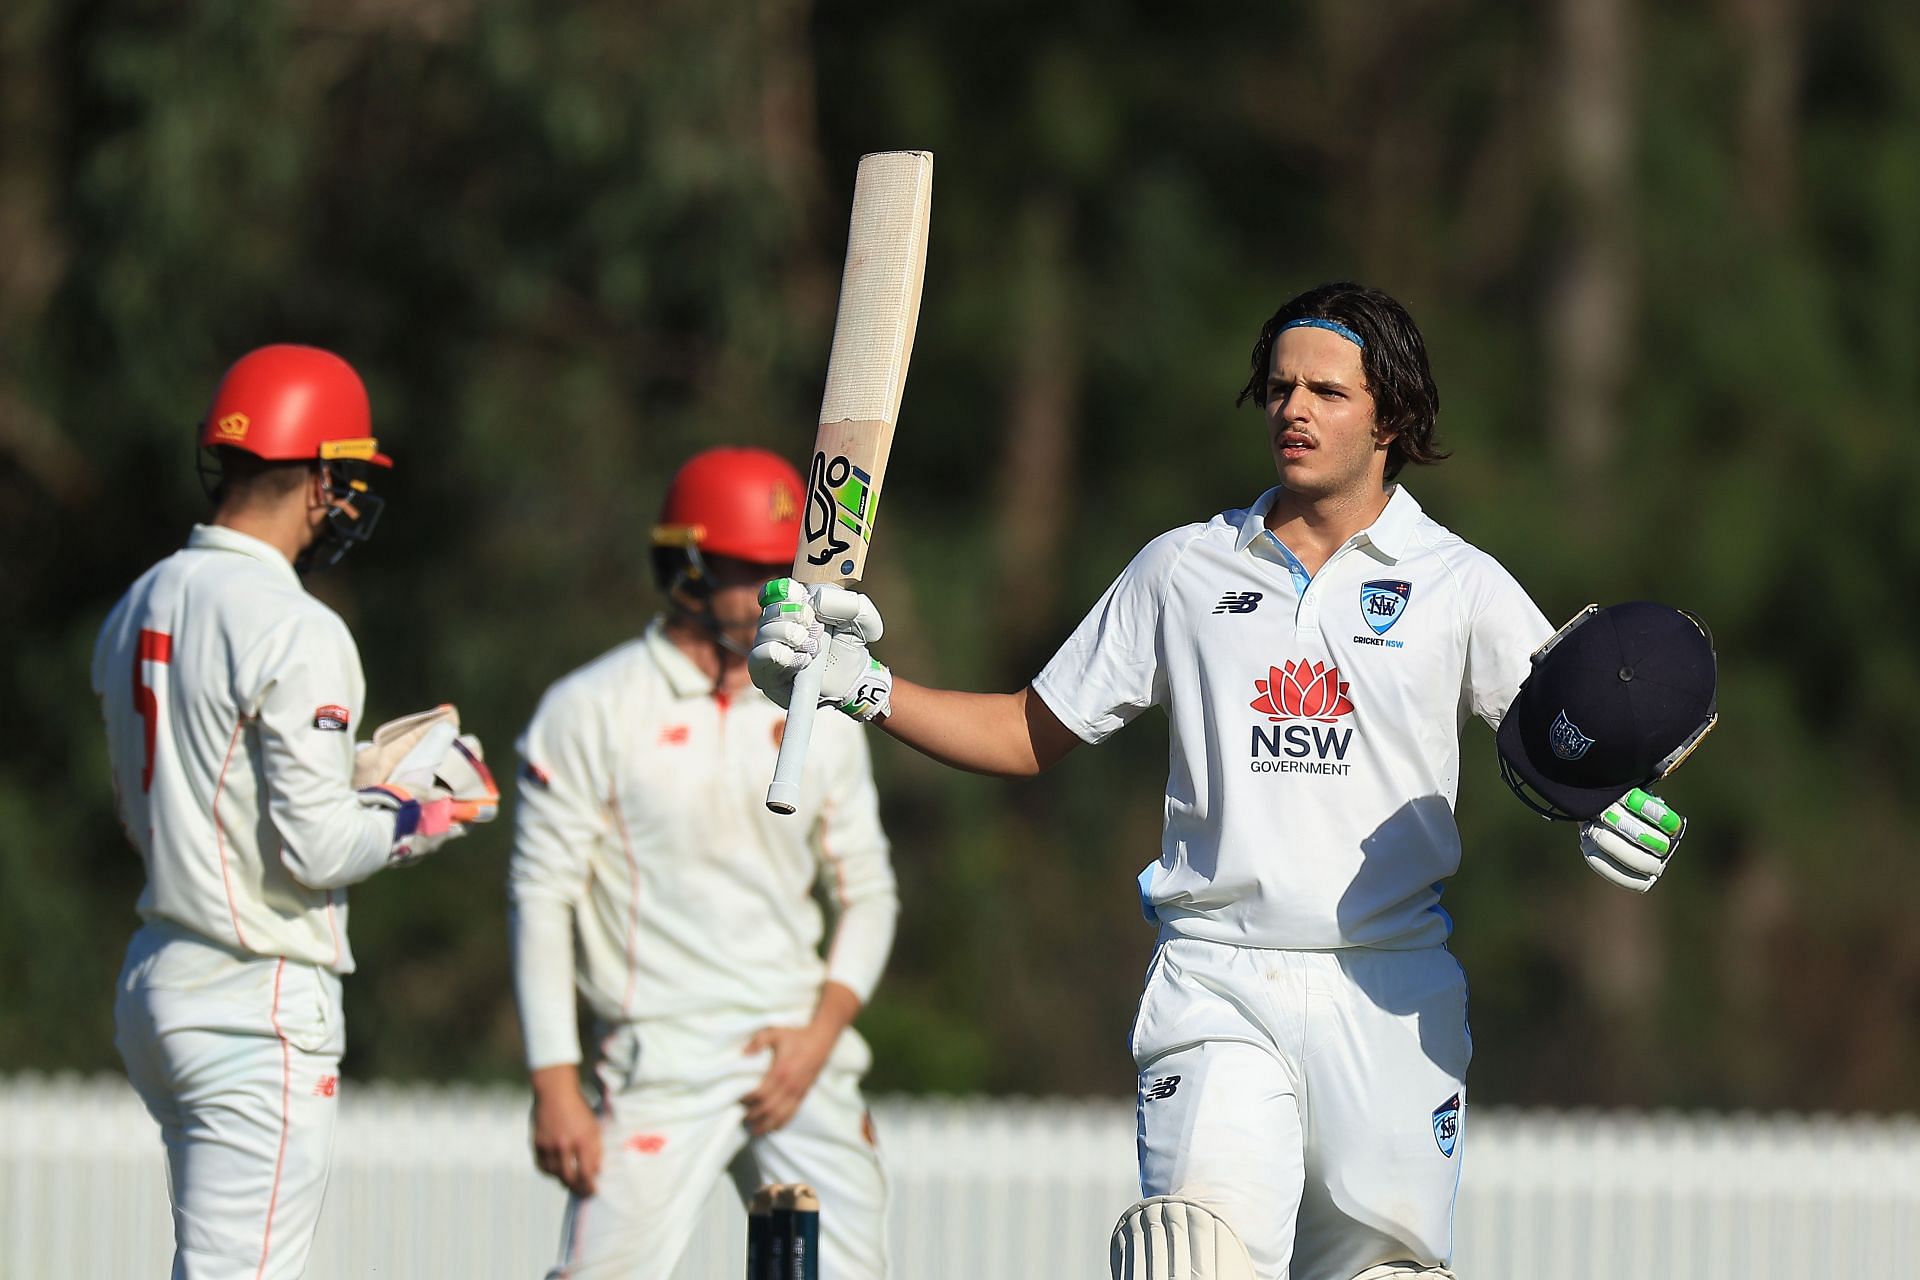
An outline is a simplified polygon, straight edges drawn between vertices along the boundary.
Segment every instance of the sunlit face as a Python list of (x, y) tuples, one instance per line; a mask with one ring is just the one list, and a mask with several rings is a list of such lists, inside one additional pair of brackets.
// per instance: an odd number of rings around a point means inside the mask
[(1382, 437), (1377, 428), (1374, 399), (1366, 387), (1360, 347), (1336, 333), (1311, 326), (1283, 330), (1275, 340), (1269, 365), (1265, 404), (1271, 448), (1280, 480), (1288, 490), (1309, 498), (1377, 492), (1383, 487), (1389, 435)]

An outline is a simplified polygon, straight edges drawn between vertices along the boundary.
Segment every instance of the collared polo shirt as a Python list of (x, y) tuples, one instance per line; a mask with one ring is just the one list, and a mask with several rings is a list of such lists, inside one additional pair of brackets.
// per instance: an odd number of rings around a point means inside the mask
[(1269, 490), (1254, 505), (1164, 533), (1140, 551), (1033, 683), (1038, 696), (1084, 741), (1099, 742), (1151, 705), (1165, 709), (1171, 727), (1161, 856), (1140, 877), (1143, 910), (1169, 933), (1253, 946), (1310, 950), (1358, 946), (1405, 950), (1444, 943), (1452, 924), (1439, 905), (1442, 883), (1458, 868), (1461, 849), (1453, 812), (1458, 787), (1460, 730), (1470, 712), (1496, 727), (1551, 627), (1521, 587), (1495, 560), (1430, 519), (1404, 487), (1396, 487), (1376, 522), (1347, 541), (1313, 576), (1264, 525), (1280, 489)]
[(395, 831), (392, 812), (361, 805), (352, 786), (353, 728), (360, 720), (365, 689), (358, 650), (340, 617), (306, 591), (285, 555), (259, 539), (223, 526), (195, 526), (186, 546), (144, 573), (115, 606), (97, 636), (91, 682), (101, 700), (120, 817), (148, 872), (137, 908), (144, 919), (178, 925), (235, 952), (312, 962), (342, 974), (352, 971), (344, 888), (388, 866)]
[[(530, 1069), (580, 1060), (574, 1001), (575, 986), (603, 1025), (745, 1013), (805, 1021), (828, 979), (867, 999), (880, 978), (893, 939), (898, 903), (863, 727), (840, 715), (817, 717), (797, 814), (773, 815), (763, 802), (785, 724), (785, 712), (753, 687), (724, 696), (656, 620), (644, 634), (559, 680), (547, 691), (523, 736), (509, 892), (513, 910), (513, 965)], [(830, 947), (820, 955), (826, 923), (815, 885), (837, 914)]]

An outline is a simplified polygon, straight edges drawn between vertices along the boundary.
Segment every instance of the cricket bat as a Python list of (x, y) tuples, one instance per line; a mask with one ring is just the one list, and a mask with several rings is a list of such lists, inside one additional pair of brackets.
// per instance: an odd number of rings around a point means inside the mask
[[(897, 151), (864, 155), (857, 171), (847, 251), (818, 430), (807, 480), (802, 537), (791, 575), (800, 583), (850, 585), (863, 575), (917, 325), (928, 238), (933, 157), (928, 151)], [(774, 813), (794, 814), (821, 683), (822, 658), (818, 657), (796, 675), (787, 721), (766, 803)]]

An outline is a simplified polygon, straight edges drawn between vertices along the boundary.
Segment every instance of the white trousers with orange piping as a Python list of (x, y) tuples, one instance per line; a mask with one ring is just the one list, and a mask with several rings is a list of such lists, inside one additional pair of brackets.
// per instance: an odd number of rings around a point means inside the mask
[(177, 929), (150, 924), (134, 935), (120, 979), (116, 1008), (116, 1041), (131, 1082), (160, 1128), (166, 1151), (175, 1230), (174, 1280), (293, 1280), (304, 1273), (324, 1199), (338, 1103), (338, 1063), (344, 1046), (339, 979), (329, 971), (296, 961), (240, 955)]

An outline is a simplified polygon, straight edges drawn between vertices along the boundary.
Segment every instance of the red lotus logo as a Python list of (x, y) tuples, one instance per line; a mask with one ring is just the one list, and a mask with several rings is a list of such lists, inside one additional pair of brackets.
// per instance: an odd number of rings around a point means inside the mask
[(1330, 724), (1355, 710), (1354, 705), (1348, 696), (1349, 685), (1341, 681), (1338, 669), (1322, 662), (1288, 661), (1282, 668), (1270, 668), (1268, 679), (1254, 681), (1261, 694), (1250, 706), (1275, 721), (1290, 719), (1311, 719)]

